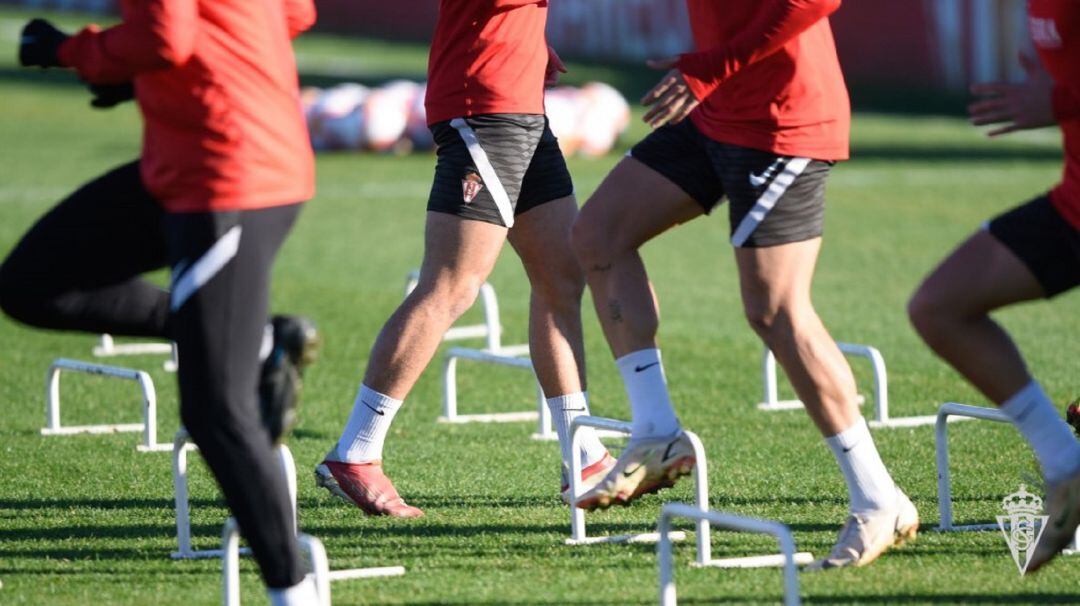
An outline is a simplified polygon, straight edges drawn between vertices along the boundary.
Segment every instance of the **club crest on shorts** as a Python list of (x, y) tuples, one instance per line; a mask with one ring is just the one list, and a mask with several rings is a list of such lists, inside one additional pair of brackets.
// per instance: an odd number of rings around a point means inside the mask
[(481, 192), (484, 187), (481, 177), (475, 170), (469, 169), (466, 173), (462, 180), (463, 201), (467, 204), (471, 203), (477, 196)]
[(1008, 515), (997, 515), (998, 525), (1004, 535), (1014, 561), (1019, 569), (1021, 576), (1025, 573), (1036, 546), (1043, 532), (1048, 516), (1042, 514), (1042, 498), (1027, 491), (1026, 486), (1021, 483), (1020, 490), (1003, 498), (1002, 507)]

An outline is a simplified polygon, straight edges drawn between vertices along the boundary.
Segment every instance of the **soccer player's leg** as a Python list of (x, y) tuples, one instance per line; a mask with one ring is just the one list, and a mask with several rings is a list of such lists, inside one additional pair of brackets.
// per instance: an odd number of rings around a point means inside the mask
[(117, 168), (85, 184), (42, 217), (24, 236), (0, 267), (0, 307), (12, 318), (33, 326), (61, 330), (73, 330), (145, 337), (166, 337), (169, 293), (139, 276), (146, 272), (166, 265), (166, 253), (160, 206), (143, 187), (137, 161)]
[(260, 355), (268, 311), (271, 268), (275, 255), (297, 216), (299, 204), (251, 211), (212, 213), (169, 213), (166, 218), (171, 263), (174, 269), (170, 301), (175, 336), (182, 361), (178, 371), (182, 420), (221, 487), (226, 500), (259, 565), (264, 580), (272, 595), (276, 592), (315, 592), (312, 582), (306, 581), (297, 543), (294, 513), (284, 474), (272, 446), (271, 434), (260, 422), (257, 395), (260, 371)]
[(421, 510), (405, 503), (383, 470), (383, 447), (391, 422), (421, 373), (434, 356), (446, 331), (474, 302), (507, 237), (507, 225), (513, 225), (513, 210), (531, 154), (522, 154), (522, 150), (533, 150), (540, 137), (541, 117), (505, 115), (461, 119), (432, 125), (438, 147), (438, 162), (428, 209), (424, 255), (418, 284), (384, 326), (373, 347), (365, 376), (342, 436), (316, 470), (316, 482), (337, 496), (350, 501), (367, 514), (411, 518), (423, 515)]
[(779, 157), (771, 153), (718, 143), (713, 153), (721, 164), (730, 201), (731, 229), (745, 313), (749, 324), (776, 356), (811, 417), (833, 451), (849, 489), (850, 515), (831, 554), (814, 565), (821, 568), (867, 565), (890, 547), (915, 537), (919, 515), (908, 498), (896, 486), (881, 459), (856, 402), (856, 387), (849, 365), (818, 316), (811, 301), (811, 284), (820, 248), (824, 211), (824, 187), (830, 164), (803, 158)]
[(1007, 212), (990, 222), (987, 228), (973, 235), (937, 267), (919, 288), (909, 304), (909, 314), (914, 326), (929, 346), (1005, 412), (1035, 451), (1048, 488), (1047, 512), (1050, 517), (1027, 569), (1033, 572), (1055, 556), (1071, 539), (1080, 520), (1080, 446), (1036, 379), (1032, 377), (1016, 345), (1002, 327), (989, 317), (990, 312), (1016, 303), (1055, 296), (1080, 285), (1080, 234), (1059, 215), (1047, 197), (1041, 197)]
[(316, 471), (318, 484), (355, 504), (367, 514), (409, 518), (422, 516), (422, 510), (406, 504), (382, 469), (384, 442), (394, 417), (411, 389), (440, 346), (442, 336), (476, 299), (480, 287), (493, 267), (506, 236), (506, 228), (490, 223), (470, 220), (439, 212), (428, 212), (424, 256), (418, 285), (387, 321), (374, 344), (365, 375), (348, 422), (340, 440)]
[(638, 249), (649, 240), (672, 227), (703, 215), (721, 199), (723, 192), (706, 155), (700, 135), (688, 122), (659, 129), (637, 145), (612, 171), (584, 207), (574, 227), (573, 244), (591, 290), (599, 319), (620, 371), (630, 401), (632, 416), (632, 436), (613, 470), (578, 502), (579, 507), (593, 509), (628, 503), (643, 495), (674, 484), (676, 479), (691, 472), (694, 461), (691, 446), (682, 431), (671, 402), (656, 340), (659, 321), (657, 302)]
[[(578, 212), (571, 179), (557, 142), (550, 129), (546, 129), (526, 173), (517, 205), (515, 225), (510, 231), (509, 240), (522, 262), (531, 286), (529, 324), (530, 357), (539, 382), (545, 394), (559, 442), (562, 459), (562, 499), (569, 501), (569, 461), (573, 455), (570, 450), (569, 427), (575, 417), (589, 414), (581, 310), (584, 276), (570, 248), (571, 229)], [(615, 462), (592, 428), (584, 428), (578, 431), (581, 435), (580, 459), (582, 467), (582, 487), (589, 489), (605, 476)]]

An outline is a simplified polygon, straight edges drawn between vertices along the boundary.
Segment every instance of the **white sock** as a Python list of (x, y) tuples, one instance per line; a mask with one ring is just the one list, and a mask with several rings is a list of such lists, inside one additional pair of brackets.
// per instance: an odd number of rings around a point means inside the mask
[(394, 417), (402, 405), (402, 401), (382, 394), (362, 384), (346, 427), (338, 443), (337, 453), (341, 460), (351, 463), (365, 463), (381, 459), (384, 441)]
[(897, 497), (896, 487), (877, 450), (865, 420), (861, 415), (855, 424), (836, 435), (825, 439), (837, 460), (846, 482), (849, 492), (851, 513), (864, 513), (894, 506)]
[[(568, 466), (571, 459), (569, 427), (574, 418), (589, 414), (588, 399), (587, 392), (579, 392), (551, 398), (546, 400), (560, 444), (563, 463)], [(601, 443), (595, 429), (590, 427), (584, 427), (579, 430), (581, 451), (580, 456), (583, 469), (603, 458), (607, 451), (606, 447)]]
[(1033, 380), (999, 407), (1020, 431), (1034, 450), (1047, 482), (1053, 484), (1064, 480), (1080, 467), (1080, 446), (1067, 423), (1063, 420), (1038, 382)]
[(280, 589), (267, 589), (270, 600), (271, 606), (317, 606), (319, 603), (319, 598), (314, 581), (311, 577), (306, 577), (303, 581), (291, 587)]
[(630, 402), (632, 415), (632, 438), (640, 438), (669, 436), (678, 432), (681, 427), (672, 406), (661, 361), (659, 349), (651, 348), (630, 353), (616, 360)]

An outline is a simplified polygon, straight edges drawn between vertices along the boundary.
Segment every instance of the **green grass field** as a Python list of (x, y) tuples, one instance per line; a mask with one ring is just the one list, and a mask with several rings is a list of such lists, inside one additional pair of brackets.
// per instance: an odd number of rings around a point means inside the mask
[[(344, 424), (373, 337), (401, 298), (404, 275), (418, 264), (432, 156), (325, 155), (319, 158), (319, 190), (277, 263), (273, 308), (311, 315), (327, 336), (324, 355), (308, 376), (302, 422), (291, 442), (300, 472), (300, 526), (325, 541), (334, 568), (404, 564), (406, 577), (334, 584), (336, 604), (648, 604), (656, 601), (656, 558), (651, 545), (567, 547), (568, 511), (558, 499), (558, 452), (554, 444), (530, 441), (531, 425), (436, 425), (440, 404), (439, 363), (423, 376), (393, 428), (386, 453), (387, 467), (405, 496), (429, 514), (418, 521), (371, 519), (316, 489), (309, 473)], [(887, 357), (894, 415), (931, 414), (943, 401), (984, 402), (922, 346), (905, 319), (905, 300), (932, 265), (989, 216), (1045, 190), (1061, 172), (1057, 134), (1043, 131), (990, 143), (959, 119), (856, 115), (853, 161), (839, 166), (830, 182), (826, 242), (814, 293), (818, 309), (837, 339), (876, 345)], [(44, 369), (57, 356), (89, 359), (95, 337), (34, 331), (0, 320), (0, 604), (214, 604), (221, 598), (219, 561), (170, 561), (175, 542), (169, 454), (135, 452), (136, 435), (41, 437)], [(760, 413), (760, 344), (743, 320), (722, 211), (651, 243), (644, 252), (663, 307), (662, 341), (672, 390), (685, 426), (698, 432), (708, 448), (713, 508), (783, 521), (793, 528), (800, 549), (825, 554), (846, 512), (845, 487), (830, 454), (803, 413)], [(1080, 601), (1076, 563), (1065, 558), (1033, 578), (1020, 578), (1000, 533), (939, 534), (928, 530), (938, 523), (932, 428), (876, 431), (877, 443), (896, 478), (920, 507), (927, 533), (868, 568), (802, 576), (802, 596), (811, 603), (1036, 603)], [(0, 60), (0, 253), (6, 253), (37, 217), (74, 186), (137, 154), (139, 126), (133, 107), (95, 113), (71, 77), (19, 71), (7, 50)], [(958, 522), (992, 521), (1004, 496), (1035, 475), (1034, 458), (1010, 427), (973, 423), (954, 426), (953, 468)], [(1000, 314), (1054, 399), (1076, 398), (1080, 298), (1074, 293), (1054, 302), (1023, 306)], [(424, 49), (397, 45), (383, 57), (381, 44), (313, 36), (298, 44), (306, 77), (423, 75)], [(692, 546), (677, 548), (679, 594), (684, 604), (775, 602), (781, 597), (779, 571), (691, 570)], [(65, 380), (65, 422), (135, 422), (139, 402), (131, 386), (72, 376)], [(467, 411), (525, 409), (532, 405), (532, 384), (517, 371), (463, 367), (461, 393)], [(588, 301), (585, 316), (594, 412), (626, 419), (627, 402)], [(517, 260), (507, 252), (490, 279), (499, 292), (508, 343), (525, 339), (527, 284)], [(226, 513), (202, 464), (191, 472), (196, 547), (214, 546)], [(588, 516), (594, 532), (643, 531), (654, 524), (662, 499), (653, 495), (632, 508)], [(160, 357), (119, 359), (119, 363), (151, 371), (161, 402), (159, 439), (168, 440), (177, 427), (175, 379), (161, 370)], [(614, 154), (601, 160), (570, 160), (582, 201), (620, 157)], [(713, 537), (716, 556), (747, 555), (772, 549), (769, 540), (718, 532)], [(0, 48), (12, 50), (23, 12), (0, 12)], [(244, 590), (250, 604), (264, 600), (252, 562), (244, 561)], [(690, 500), (690, 482), (661, 495), (664, 500)], [(605, 69), (581, 65), (587, 77), (603, 77)], [(867, 370), (854, 362), (862, 386), (869, 387)]]

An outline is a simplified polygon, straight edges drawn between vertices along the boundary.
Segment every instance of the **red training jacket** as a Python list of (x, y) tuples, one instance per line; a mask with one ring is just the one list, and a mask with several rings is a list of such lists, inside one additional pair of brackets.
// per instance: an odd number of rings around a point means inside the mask
[(1065, 159), (1063, 181), (1051, 191), (1051, 199), (1056, 208), (1076, 229), (1080, 230), (1080, 3), (1073, 0), (1030, 0), (1028, 4), (1029, 27), (1041, 61), (1055, 82), (1053, 94), (1054, 112), (1064, 136)]
[(168, 212), (197, 212), (254, 209), (307, 201), (314, 195), (314, 159), (299, 101), (298, 80), (291, 39), (314, 24), (315, 10), (311, 0), (121, 0), (122, 23), (104, 30), (90, 25), (65, 42), (58, 51), (61, 64), (74, 68), (86, 82), (101, 84), (134, 82), (138, 104), (145, 120), (141, 168), (144, 184)]
[(705, 135), (717, 141), (780, 154), (824, 160), (843, 160), (849, 158), (850, 105), (828, 18), (842, 3), (838, 0), (687, 0), (696, 51), (682, 55), (677, 66), (701, 104), (691, 115), (691, 120)]
[(545, 30), (548, 6), (548, 0), (440, 0), (439, 14), (429, 59), (426, 105), (428, 125), (460, 117), (497, 113), (544, 114), (544, 79), (548, 58)]

